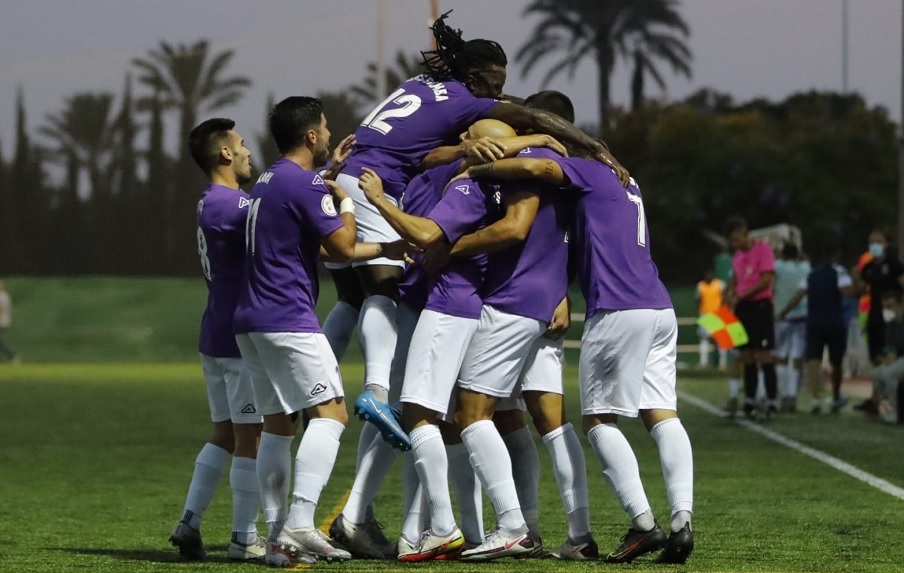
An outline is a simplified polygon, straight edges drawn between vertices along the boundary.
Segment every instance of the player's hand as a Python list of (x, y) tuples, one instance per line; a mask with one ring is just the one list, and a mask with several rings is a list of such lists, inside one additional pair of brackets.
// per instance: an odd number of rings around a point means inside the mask
[(598, 151), (596, 156), (598, 160), (607, 165), (614, 170), (618, 180), (623, 186), (627, 187), (631, 180), (630, 174), (614, 157), (607, 149), (603, 148), (602, 150)]
[(323, 181), (329, 189), (333, 198), (335, 204), (338, 208), (339, 203), (344, 199), (349, 197), (348, 193), (338, 184), (334, 181), (328, 179)]
[(410, 258), (409, 253), (417, 250), (418, 249), (403, 239), (400, 239), (392, 242), (380, 243), (381, 251), (381, 257), (388, 258), (392, 260), (400, 260), (410, 264), (414, 263), (413, 259)]
[(475, 140), (467, 140), (463, 142), (466, 157), (473, 157), (485, 163), (500, 159), (505, 156), (506, 148), (500, 141), (489, 137), (482, 137)]
[(376, 204), (383, 201), (385, 198), (381, 179), (374, 171), (365, 167), (361, 169), (364, 173), (359, 179), (358, 186), (364, 193), (369, 202)]
[(552, 150), (564, 157), (568, 157), (568, 153), (567, 150), (563, 144), (553, 137), (548, 135), (543, 135), (543, 144), (542, 146)]
[(332, 154), (332, 162), (331, 167), (335, 165), (338, 172), (350, 155), (356, 142), (355, 135), (351, 134), (343, 139), (339, 143), (335, 148)]
[(425, 271), (428, 277), (436, 276), (448, 263), (450, 256), (451, 246), (442, 240), (441, 242), (427, 250), (421, 260), (421, 264)]
[(571, 324), (571, 305), (569, 297), (567, 295), (555, 309), (553, 317), (549, 324), (544, 336), (553, 340), (557, 340), (563, 338), (569, 329)]

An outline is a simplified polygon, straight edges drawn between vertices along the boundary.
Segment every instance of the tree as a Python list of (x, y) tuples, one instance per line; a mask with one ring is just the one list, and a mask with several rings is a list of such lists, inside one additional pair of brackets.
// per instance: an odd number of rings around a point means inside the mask
[(331, 145), (335, 145), (343, 138), (355, 132), (363, 119), (363, 113), (359, 112), (354, 100), (346, 92), (336, 92), (322, 91), (317, 93), (317, 97), (321, 100), (330, 131), (332, 135)]
[(175, 190), (166, 221), (170, 228), (167, 239), (167, 259), (170, 272), (193, 273), (196, 267), (195, 236), (195, 203), (204, 183), (202, 176), (185, 149), (185, 143), (192, 128), (197, 124), (199, 114), (212, 112), (236, 103), (242, 98), (251, 81), (247, 77), (236, 75), (226, 77), (227, 69), (234, 55), (234, 51), (228, 50), (212, 53), (206, 39), (192, 45), (182, 44), (174, 45), (162, 40), (157, 50), (149, 50), (147, 58), (134, 58), (131, 63), (139, 70), (138, 81), (152, 90), (164, 110), (178, 109), (180, 151), (177, 156), (175, 177)]
[(413, 55), (408, 55), (400, 49), (395, 56), (393, 64), (385, 67), (385, 85), (386, 93), (378, 93), (379, 87), (379, 74), (377, 62), (369, 62), (366, 67), (366, 75), (360, 83), (351, 87), (350, 91), (354, 100), (366, 113), (379, 103), (400, 84), (413, 77), (424, 73), (422, 58), (419, 54)]
[(631, 58), (635, 71), (632, 85), (638, 100), (642, 99), (643, 79), (648, 73), (661, 85), (662, 77), (655, 65), (655, 60), (666, 60), (680, 73), (689, 73), (690, 52), (685, 42), (689, 36), (689, 28), (677, 10), (677, 0), (533, 0), (524, 11), (525, 16), (535, 14), (541, 17), (527, 41), (518, 51), (516, 60), (523, 63), (522, 75), (527, 75), (540, 60), (553, 52), (564, 51), (564, 57), (553, 65), (542, 81), (544, 85), (561, 72), (568, 71), (569, 79), (573, 77), (578, 65), (587, 57), (592, 57), (598, 68), (598, 90), (601, 133), (608, 132), (611, 102), (610, 87), (611, 75), (618, 60)]
[(15, 272), (26, 273), (43, 270), (46, 266), (47, 255), (52, 249), (51, 217), (49, 195), (45, 184), (42, 166), (43, 156), (39, 147), (32, 144), (28, 134), (27, 122), (23, 91), (21, 87), (17, 90), (16, 107), (16, 139), (14, 155), (9, 175), (10, 192), (14, 198), (12, 219), (6, 230), (11, 240), (7, 244), (13, 262), (11, 266)]

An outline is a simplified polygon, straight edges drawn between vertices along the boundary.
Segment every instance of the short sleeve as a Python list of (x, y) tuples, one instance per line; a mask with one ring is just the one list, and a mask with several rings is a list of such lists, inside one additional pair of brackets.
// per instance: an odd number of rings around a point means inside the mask
[(492, 109), (498, 105), (505, 105), (495, 99), (487, 98), (476, 98), (463, 84), (457, 83), (453, 88), (450, 84), (450, 100), (444, 104), (453, 125), (466, 127), (477, 121), (488, 117)]
[(775, 272), (775, 260), (773, 250), (765, 243), (759, 243), (760, 253), (758, 257), (759, 261), (760, 273)]
[(568, 158), (562, 158), (557, 161), (565, 176), (569, 180), (565, 185), (584, 193), (589, 192), (592, 188), (590, 182), (586, 179), (582, 169), (576, 160)]
[(304, 221), (311, 225), (320, 237), (328, 236), (345, 225), (337, 212), (328, 188), (319, 174), (303, 170), (299, 180), (300, 191), (295, 198), (295, 201), (300, 208)]
[(250, 203), (248, 194), (240, 191), (237, 196), (224, 205), (222, 221), (222, 230), (229, 233), (241, 231), (244, 235), (248, 210)]
[(475, 224), (479, 223), (486, 215), (486, 199), (482, 191), (472, 179), (461, 179), (447, 189), (442, 198), (426, 217), (438, 225), (445, 235), (450, 244), (454, 244), (465, 234), (471, 231)]

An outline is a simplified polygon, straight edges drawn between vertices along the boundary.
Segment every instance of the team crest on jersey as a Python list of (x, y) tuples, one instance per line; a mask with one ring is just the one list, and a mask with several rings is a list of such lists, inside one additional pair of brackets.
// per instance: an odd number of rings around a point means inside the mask
[(322, 185), (324, 184), (324, 180), (322, 179), (320, 175), (315, 175), (314, 180), (313, 178), (312, 184), (317, 185)]
[(324, 213), (329, 216), (336, 216), (337, 212), (334, 204), (332, 196), (327, 194), (323, 196), (321, 203), (321, 207)]
[(238, 208), (242, 208), (246, 207), (251, 203), (248, 199), (244, 197), (240, 197), (238, 205)]
[(459, 191), (463, 194), (465, 195), (469, 195), (470, 194), (468, 185), (460, 185), (455, 187), (455, 189)]

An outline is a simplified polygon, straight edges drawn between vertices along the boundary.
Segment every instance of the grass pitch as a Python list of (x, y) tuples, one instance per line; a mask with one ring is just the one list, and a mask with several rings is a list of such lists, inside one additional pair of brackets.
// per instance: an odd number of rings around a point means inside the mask
[[(227, 475), (204, 519), (203, 533), (212, 556), (203, 563), (182, 562), (166, 539), (180, 515), (195, 456), (208, 435), (207, 407), (200, 367), (193, 363), (153, 364), (28, 364), (0, 366), (3, 411), (0, 428), (0, 571), (71, 572), (157, 571), (172, 572), (261, 570), (262, 565), (227, 563), (224, 556), (230, 533), (230, 499)], [(904, 502), (724, 419), (683, 402), (680, 411), (695, 448), (695, 552), (686, 566), (656, 566), (648, 556), (626, 566), (529, 560), (482, 564), (440, 563), (402, 566), (393, 562), (359, 561), (341, 565), (314, 565), (312, 570), (385, 571), (582, 571), (590, 569), (661, 571), (891, 572), (904, 570), (904, 546), (899, 537), (904, 518)], [(848, 412), (838, 416), (787, 415), (768, 424), (770, 428), (904, 488), (904, 428), (883, 426)], [(587, 458), (594, 533), (602, 551), (614, 548), (629, 524), (602, 477), (596, 458), (583, 439)], [(668, 509), (655, 446), (637, 420), (621, 424), (637, 454), (648, 495), (660, 522), (668, 523)], [(354, 419), (345, 433), (335, 471), (318, 508), (318, 521), (326, 521), (352, 484), (357, 436), (362, 424)], [(543, 444), (537, 439), (541, 462), (541, 531), (546, 545), (555, 546), (565, 538), (564, 518)], [(375, 503), (389, 537), (399, 534), (401, 489), (398, 462)], [(679, 389), (717, 404), (723, 402), (724, 384), (717, 381), (682, 377)], [(360, 387), (361, 365), (344, 365), (347, 394), (354, 397)], [(568, 369), (569, 411), (577, 422), (576, 368)]]

